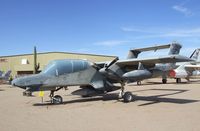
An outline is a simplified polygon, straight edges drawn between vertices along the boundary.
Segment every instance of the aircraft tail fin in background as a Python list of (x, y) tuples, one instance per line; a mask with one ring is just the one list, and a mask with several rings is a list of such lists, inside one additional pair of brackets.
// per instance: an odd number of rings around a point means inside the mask
[(194, 59), (195, 60), (197, 61), (195, 62), (200, 62), (200, 48), (198, 49), (197, 49), (191, 54), (190, 58)]
[(0, 70), (0, 76), (4, 75), (3, 74), (2, 70), (1, 72)]
[(10, 77), (11, 71), (12, 70), (8, 70), (4, 75), (5, 79), (8, 79)]
[(170, 44), (170, 49), (168, 54), (171, 55), (176, 55), (180, 53), (180, 49), (183, 47), (178, 43), (174, 43)]

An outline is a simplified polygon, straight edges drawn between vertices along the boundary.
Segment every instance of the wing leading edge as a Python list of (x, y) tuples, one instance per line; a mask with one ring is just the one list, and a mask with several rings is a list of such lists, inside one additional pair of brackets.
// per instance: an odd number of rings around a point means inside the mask
[(133, 65), (138, 65), (138, 63), (141, 63), (148, 66), (149, 65), (154, 65), (158, 63), (171, 63), (182, 62), (195, 61), (190, 58), (184, 56), (178, 55), (170, 55), (168, 56), (159, 57), (149, 58), (140, 58), (134, 59), (120, 60), (115, 63), (120, 66)]

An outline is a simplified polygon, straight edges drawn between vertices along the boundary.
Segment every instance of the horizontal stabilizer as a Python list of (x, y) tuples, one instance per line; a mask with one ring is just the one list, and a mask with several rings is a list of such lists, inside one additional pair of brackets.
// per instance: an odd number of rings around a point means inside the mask
[(188, 69), (200, 70), (200, 65), (185, 65), (184, 67)]
[(155, 51), (162, 49), (170, 48), (171, 44), (168, 44), (164, 45), (154, 46), (142, 48), (137, 48), (129, 50), (128, 56), (127, 59), (137, 58), (138, 56), (141, 52), (152, 51), (152, 50)]
[(168, 44), (164, 45), (154, 46), (142, 48), (131, 49), (131, 51), (136, 51), (141, 52), (150, 51), (154, 50), (152, 51), (157, 51), (157, 50), (170, 48), (170, 44)]

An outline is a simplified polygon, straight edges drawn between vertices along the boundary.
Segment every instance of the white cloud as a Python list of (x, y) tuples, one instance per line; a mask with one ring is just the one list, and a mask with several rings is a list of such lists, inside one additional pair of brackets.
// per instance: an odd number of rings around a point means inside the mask
[(192, 16), (193, 14), (193, 12), (187, 8), (185, 7), (182, 6), (184, 5), (174, 5), (172, 8), (177, 11), (185, 15), (186, 16)]
[(135, 32), (148, 33), (152, 33), (152, 31), (147, 30), (143, 28), (133, 27), (121, 27), (121, 30), (125, 32)]
[(147, 28), (149, 27), (145, 28), (144, 27), (142, 28), (137, 28), (133, 27), (135, 28), (129, 27), (122, 27), (121, 30), (127, 32), (144, 33), (148, 33), (144, 35), (141, 35), (135, 38), (141, 39), (139, 38), (152, 38), (169, 37), (200, 37), (200, 27), (192, 28), (170, 28), (172, 29), (168, 28)]
[(110, 40), (106, 41), (103, 41), (94, 43), (94, 45), (107, 46), (116, 46), (129, 43), (132, 41), (130, 41), (116, 40)]

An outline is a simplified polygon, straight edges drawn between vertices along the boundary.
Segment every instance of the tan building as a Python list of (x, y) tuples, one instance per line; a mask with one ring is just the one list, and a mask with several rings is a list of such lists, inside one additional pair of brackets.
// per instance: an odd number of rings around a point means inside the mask
[[(0, 57), (0, 70), (6, 72), (4, 71), (11, 70), (12, 72), (12, 76), (27, 74), (32, 74), (33, 72), (33, 61), (34, 57), (33, 54), (23, 54), (21, 55), (3, 56)], [(47, 52), (45, 53), (38, 53), (37, 56), (37, 62), (40, 63), (40, 67), (39, 69), (40, 71), (47, 65), (49, 61), (57, 59), (85, 59), (94, 62), (107, 61), (112, 60), (115, 56), (96, 55), (92, 54), (81, 54), (77, 53), (59, 52)]]

